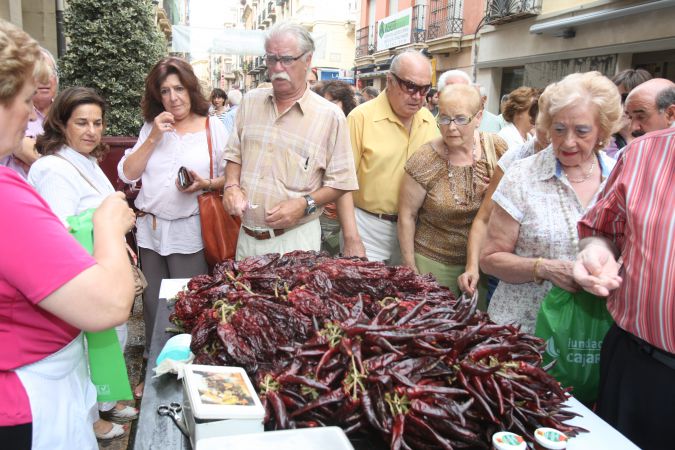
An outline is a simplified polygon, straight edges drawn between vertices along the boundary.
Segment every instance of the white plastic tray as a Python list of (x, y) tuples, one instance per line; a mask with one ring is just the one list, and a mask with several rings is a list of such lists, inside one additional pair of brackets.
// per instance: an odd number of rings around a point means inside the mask
[(344, 432), (338, 427), (319, 427), (315, 428), (264, 432), (252, 434), (241, 434), (232, 436), (212, 438), (199, 440), (195, 450), (242, 450), (263, 449), (286, 450), (354, 450), (352, 446)]

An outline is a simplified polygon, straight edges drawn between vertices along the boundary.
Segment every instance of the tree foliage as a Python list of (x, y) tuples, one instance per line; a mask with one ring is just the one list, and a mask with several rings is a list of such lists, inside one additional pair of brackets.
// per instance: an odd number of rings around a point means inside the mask
[(146, 75), (152, 67), (166, 52), (166, 41), (155, 25), (153, 8), (149, 0), (68, 0), (65, 16), (65, 33), (68, 40), (67, 52), (60, 61), (62, 87), (85, 86), (94, 88), (106, 99), (108, 110), (106, 115), (108, 135), (136, 136), (142, 124), (140, 105)]

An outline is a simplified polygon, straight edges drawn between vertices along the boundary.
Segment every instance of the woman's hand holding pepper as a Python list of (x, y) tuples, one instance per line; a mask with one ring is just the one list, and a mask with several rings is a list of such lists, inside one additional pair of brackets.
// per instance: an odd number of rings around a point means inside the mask
[(479, 274), (479, 270), (476, 268), (467, 268), (457, 279), (458, 286), (461, 292), (463, 292), (469, 295), (473, 295), (477, 287), (480, 278)]

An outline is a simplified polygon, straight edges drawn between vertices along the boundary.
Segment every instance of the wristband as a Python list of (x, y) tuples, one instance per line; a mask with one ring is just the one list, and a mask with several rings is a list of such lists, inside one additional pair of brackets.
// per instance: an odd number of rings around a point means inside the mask
[(208, 191), (212, 191), (213, 190), (212, 187), (212, 179), (208, 179)]
[(240, 185), (238, 184), (227, 184), (229, 185), (225, 185), (223, 191), (225, 191), (231, 188), (235, 187), (240, 188)]
[(537, 270), (543, 259), (544, 258), (540, 257), (535, 261), (533, 268), (533, 281), (537, 284), (542, 284), (544, 280), (540, 278), (538, 278), (537, 274)]

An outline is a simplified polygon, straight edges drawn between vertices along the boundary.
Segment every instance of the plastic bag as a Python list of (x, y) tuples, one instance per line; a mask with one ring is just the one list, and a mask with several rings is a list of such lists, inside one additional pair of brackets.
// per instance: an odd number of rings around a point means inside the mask
[[(87, 350), (91, 379), (97, 390), (97, 401), (102, 402), (133, 399), (124, 357), (114, 328), (99, 332), (85, 332), (87, 343)], [(90, 209), (77, 216), (67, 218), (70, 234), (91, 254), (93, 254), (93, 227), (92, 218), (94, 210)]]
[(606, 300), (584, 291), (571, 293), (558, 287), (553, 287), (544, 299), (537, 317), (535, 335), (546, 340), (546, 348), (543, 356), (545, 365), (557, 358), (557, 364), (549, 371), (564, 387), (573, 386), (572, 394), (583, 403), (590, 404), (597, 399), (599, 380), (599, 362), (602, 342), (613, 321), (606, 307)]

